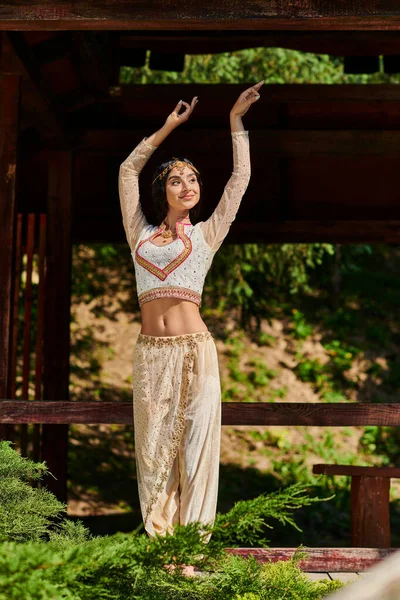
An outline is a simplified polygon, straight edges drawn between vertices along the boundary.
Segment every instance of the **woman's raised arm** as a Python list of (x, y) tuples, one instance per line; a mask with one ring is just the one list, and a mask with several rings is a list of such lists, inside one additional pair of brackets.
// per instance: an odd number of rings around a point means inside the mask
[[(152, 154), (167, 136), (179, 125), (187, 120), (197, 102), (197, 97), (194, 97), (190, 106), (187, 102), (180, 101), (172, 112), (168, 117), (163, 127), (147, 138), (143, 139), (120, 165), (118, 183), (120, 202), (124, 228), (130, 248), (134, 252), (140, 233), (148, 224), (140, 204), (139, 195), (139, 175)], [(186, 107), (185, 111), (179, 115), (179, 111), (182, 106)]]
[(220, 201), (210, 217), (201, 224), (203, 235), (209, 247), (214, 251), (218, 250), (226, 236), (235, 218), (243, 196), (247, 188), (251, 176), (249, 138), (249, 132), (243, 129), (242, 117), (253, 103), (260, 98), (258, 91), (264, 81), (262, 81), (243, 92), (231, 110), (230, 119), (233, 154), (233, 171), (225, 187)]
[(120, 166), (118, 182), (120, 202), (124, 228), (129, 245), (133, 253), (140, 233), (148, 224), (140, 204), (139, 197), (139, 192), (138, 177), (144, 166), (157, 147), (150, 144), (145, 137), (134, 149)]

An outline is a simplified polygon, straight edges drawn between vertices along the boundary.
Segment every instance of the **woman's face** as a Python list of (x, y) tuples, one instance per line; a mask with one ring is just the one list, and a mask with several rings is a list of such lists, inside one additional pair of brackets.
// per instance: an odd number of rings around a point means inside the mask
[(200, 188), (196, 174), (193, 170), (186, 166), (185, 166), (183, 170), (175, 167), (169, 171), (166, 183), (166, 195), (169, 206), (180, 211), (193, 208), (198, 202), (200, 198)]

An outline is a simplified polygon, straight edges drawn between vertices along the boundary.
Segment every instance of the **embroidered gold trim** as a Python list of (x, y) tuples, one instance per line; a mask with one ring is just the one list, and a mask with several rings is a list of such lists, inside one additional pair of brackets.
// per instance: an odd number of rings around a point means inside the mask
[(185, 234), (184, 225), (190, 224), (187, 218), (182, 221), (178, 221), (176, 224), (176, 229), (178, 237), (183, 242), (184, 247), (180, 254), (162, 269), (150, 262), (140, 255), (138, 251), (142, 245), (148, 241), (150, 242), (162, 232), (166, 227), (164, 223), (160, 226), (158, 230), (148, 238), (141, 241), (136, 249), (135, 256), (138, 263), (141, 266), (163, 281), (165, 280), (167, 276), (181, 264), (182, 264), (191, 253), (192, 249), (192, 243), (190, 238)]
[[(169, 476), (171, 468), (177, 454), (186, 423), (185, 416), (185, 411), (188, 405), (188, 394), (190, 379), (190, 375), (193, 370), (194, 362), (196, 355), (194, 351), (196, 343), (196, 339), (193, 334), (187, 334), (191, 337), (186, 337), (185, 342), (192, 349), (184, 355), (183, 366), (182, 379), (178, 411), (176, 425), (176, 429), (172, 437), (172, 448), (165, 463), (159, 473), (158, 480), (155, 484), (152, 493), (149, 498), (144, 521), (146, 526), (152, 510), (160, 494), (164, 488)], [(154, 336), (148, 336), (154, 340)], [(183, 337), (181, 336), (172, 336), (175, 337)]]
[(201, 306), (201, 295), (197, 292), (189, 288), (185, 288), (177, 286), (167, 286), (163, 287), (154, 288), (143, 293), (138, 296), (138, 301), (140, 307), (146, 302), (159, 298), (174, 297), (186, 300), (191, 301), (200, 306)]
[(137, 340), (137, 342), (143, 343), (152, 346), (157, 347), (181, 345), (184, 345), (188, 343), (192, 346), (192, 340), (195, 342), (203, 341), (212, 338), (211, 332), (207, 330), (208, 331), (197, 332), (172, 336), (152, 336), (145, 334), (139, 333)]

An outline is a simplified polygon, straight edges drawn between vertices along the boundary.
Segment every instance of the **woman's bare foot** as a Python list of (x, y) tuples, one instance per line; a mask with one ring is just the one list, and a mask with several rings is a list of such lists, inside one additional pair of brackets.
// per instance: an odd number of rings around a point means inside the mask
[(171, 564), (165, 564), (167, 565), (163, 565), (163, 568), (170, 572), (171, 572), (175, 571), (176, 567), (175, 565)]
[(194, 566), (190, 565), (181, 565), (183, 566), (182, 573), (185, 576), (191, 577), (195, 577)]
[[(191, 577), (195, 577), (196, 575), (194, 571), (194, 566), (181, 564), (182, 565), (178, 565), (182, 568), (182, 574), (185, 576)], [(176, 568), (176, 565), (170, 564), (166, 564), (168, 565), (163, 565), (163, 568), (170, 572), (174, 572)]]

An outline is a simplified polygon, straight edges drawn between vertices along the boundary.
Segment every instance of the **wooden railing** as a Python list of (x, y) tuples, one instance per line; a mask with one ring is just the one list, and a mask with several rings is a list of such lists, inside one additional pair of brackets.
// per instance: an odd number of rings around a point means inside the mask
[[(223, 402), (222, 407), (222, 425), (281, 426), (331, 426), (335, 427), (348, 426), (400, 426), (400, 404), (316, 403), (255, 403)], [(89, 402), (69, 401), (26, 401), (15, 399), (13, 400), (0, 400), (0, 423), (21, 423), (66, 424), (76, 423), (97, 424), (103, 423), (118, 424), (133, 424), (133, 402), (118, 402), (96, 401)]]

